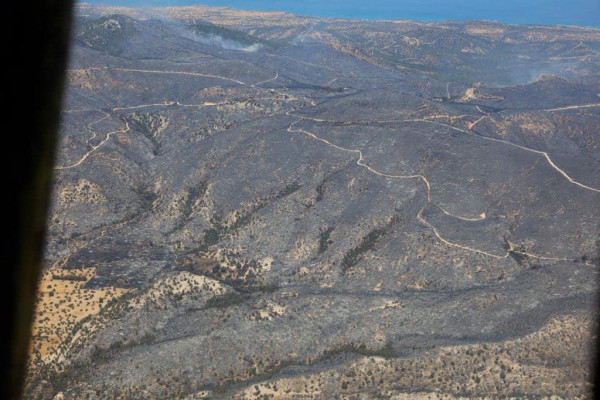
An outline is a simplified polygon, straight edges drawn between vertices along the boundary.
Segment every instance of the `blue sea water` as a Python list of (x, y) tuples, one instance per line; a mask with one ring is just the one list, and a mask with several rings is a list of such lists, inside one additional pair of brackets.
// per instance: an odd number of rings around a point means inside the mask
[(522, 24), (556, 24), (600, 27), (600, 0), (424, 0), (202, 0), (86, 0), (82, 2), (100, 5), (133, 6), (179, 6), (200, 4), (210, 6), (228, 7), (247, 10), (282, 11), (304, 15), (328, 17), (366, 19), (408, 19), (424, 21), (483, 19)]

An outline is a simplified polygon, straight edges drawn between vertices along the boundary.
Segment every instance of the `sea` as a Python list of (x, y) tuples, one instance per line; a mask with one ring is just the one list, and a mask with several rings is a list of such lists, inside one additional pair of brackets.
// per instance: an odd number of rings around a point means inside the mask
[(303, 15), (337, 18), (379, 20), (406, 20), (430, 21), (484, 19), (516, 24), (559, 25), (573, 25), (589, 27), (600, 27), (600, 0), (207, 0), (201, 1), (195, 0), (86, 0), (79, 2), (97, 5), (126, 6), (145, 6), (149, 7), (164, 6), (177, 6), (200, 5), (226, 7), (247, 10), (274, 11), (283, 11)]

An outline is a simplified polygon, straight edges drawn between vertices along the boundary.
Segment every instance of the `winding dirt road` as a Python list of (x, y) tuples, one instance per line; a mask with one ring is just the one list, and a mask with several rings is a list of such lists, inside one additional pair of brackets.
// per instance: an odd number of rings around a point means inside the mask
[[(509, 257), (511, 252), (525, 256), (541, 260), (556, 261), (565, 261), (572, 260), (574, 257), (569, 258), (539, 255), (516, 250), (513, 244), (508, 241), (509, 249), (502, 255), (495, 254), (479, 249), (458, 244), (451, 241), (445, 238), (439, 233), (438, 229), (423, 217), (423, 213), (427, 205), (431, 204), (447, 215), (460, 220), (473, 222), (482, 220), (487, 217), (485, 213), (481, 213), (478, 217), (472, 218), (460, 216), (449, 212), (433, 201), (431, 197), (431, 186), (429, 181), (426, 176), (420, 174), (406, 175), (398, 175), (385, 173), (381, 172), (366, 164), (362, 151), (357, 149), (351, 149), (340, 146), (303, 129), (293, 127), (304, 119), (316, 121), (318, 119), (303, 117), (299, 117), (299, 119), (289, 125), (287, 131), (291, 133), (301, 133), (338, 150), (353, 154), (358, 155), (357, 165), (366, 169), (373, 174), (390, 179), (420, 179), (425, 185), (427, 197), (427, 201), (417, 214), (417, 219), (431, 230), (438, 240), (447, 245), (493, 258), (502, 259)], [(435, 122), (426, 120), (415, 120), (425, 122)], [(569, 181), (573, 182), (567, 174)], [(445, 126), (451, 125), (441, 124)], [(533, 151), (539, 153), (538, 151), (532, 150)]]
[(56, 170), (65, 170), (76, 167), (80, 165), (92, 154), (99, 148), (101, 147), (109, 141), (112, 135), (119, 133), (127, 133), (130, 129), (128, 122), (125, 122), (125, 125), (120, 130), (112, 131), (106, 134), (105, 139), (96, 146), (92, 146), (91, 150), (84, 154), (84, 156), (77, 162), (67, 166), (57, 166), (53, 168)]
[[(304, 119), (317, 122), (332, 123), (338, 123), (343, 125), (418, 122), (436, 124), (478, 138), (514, 147), (543, 156), (547, 163), (562, 176), (571, 183), (581, 188), (600, 193), (600, 189), (589, 186), (575, 180), (555, 164), (547, 152), (536, 150), (507, 141), (480, 135), (472, 130), (479, 122), (489, 116), (478, 105), (476, 109), (484, 115), (472, 123), (468, 123), (469, 131), (449, 124), (425, 118), (415, 119), (401, 119), (347, 122), (299, 116), (286, 112), (287, 116), (295, 116), (300, 118), (288, 126), (287, 131), (291, 133), (301, 133), (338, 150), (358, 156), (356, 164), (374, 174), (389, 179), (416, 179), (423, 182), (426, 190), (427, 202), (417, 214), (417, 219), (431, 230), (439, 240), (449, 246), (499, 259), (507, 258), (511, 252), (538, 259), (559, 261), (572, 259), (567, 258), (543, 256), (515, 250), (514, 245), (509, 242), (509, 248), (504, 255), (495, 254), (478, 249), (454, 243), (443, 237), (435, 227), (423, 217), (423, 212), (429, 203), (448, 216), (464, 221), (475, 222), (483, 220), (487, 218), (485, 211), (473, 217), (459, 216), (448, 211), (432, 200), (431, 195), (431, 185), (426, 176), (420, 174), (406, 175), (400, 175), (390, 174), (379, 171), (367, 164), (361, 150), (342, 147), (303, 129), (294, 129), (294, 126)], [(88, 69), (104, 70), (108, 69), (125, 72), (156, 74), (171, 74), (219, 79), (234, 82), (241, 85), (254, 87), (278, 79), (280, 74), (276, 72), (273, 78), (253, 84), (249, 84), (233, 78), (196, 72), (134, 69), (117, 67), (92, 67)], [(79, 166), (92, 154), (99, 148), (110, 140), (111, 136), (118, 133), (125, 133), (131, 129), (126, 121), (124, 126), (119, 130), (107, 133), (105, 139), (89, 151), (77, 162), (67, 166), (56, 166), (55, 170), (64, 170)], [(221, 103), (205, 102), (201, 104), (183, 104), (177, 101), (165, 101), (161, 103), (147, 104), (125, 107), (114, 107), (112, 111), (130, 110), (153, 106), (166, 106), (175, 105), (185, 107), (203, 107), (220, 105)], [(575, 106), (569, 106), (543, 110), (547, 112), (597, 107), (600, 103)], [(111, 116), (106, 112), (104, 117), (87, 125), (87, 129), (94, 135), (86, 141), (88, 142), (97, 136), (90, 127)], [(306, 64), (329, 69), (337, 74), (341, 74), (330, 67), (304, 62)], [(467, 115), (453, 117), (449, 116), (451, 122)], [(74, 112), (86, 110), (71, 110), (65, 112)], [(447, 85), (447, 94), (449, 97), (449, 89)]]
[(126, 72), (130, 72), (152, 74), (157, 74), (180, 75), (198, 77), (202, 77), (218, 79), (230, 81), (244, 86), (248, 85), (248, 84), (239, 80), (227, 77), (220, 76), (218, 75), (206, 74), (195, 72), (180, 71), (170, 70), (153, 70), (135, 69), (116, 67), (103, 67), (103, 69), (109, 69), (117, 71)]
[(592, 103), (594, 104), (578, 105), (561, 107), (543, 110), (543, 111), (548, 112), (552, 112), (577, 109), (591, 108), (596, 107), (600, 107), (600, 103)]
[[(473, 131), (469, 131), (446, 123), (425, 118), (409, 119), (375, 120), (367, 120), (350, 122), (344, 121), (329, 120), (296, 115), (290, 113), (289, 115), (317, 122), (334, 123), (344, 125), (359, 125), (382, 124), (412, 122), (421, 122), (434, 124), (446, 127), (477, 138), (495, 142), (514, 147), (537, 154), (542, 155), (550, 166), (571, 183), (585, 189), (599, 193), (600, 193), (600, 189), (589, 186), (575, 180), (553, 162), (549, 154), (543, 151), (533, 149), (507, 141), (480, 135)], [(576, 106), (582, 108), (586, 106)], [(464, 116), (456, 116), (458, 118)]]
[(279, 74), (280, 73), (276, 72), (275, 76), (272, 78), (262, 81), (259, 82), (251, 85), (253, 87), (255, 87), (261, 84), (277, 80), (279, 78)]

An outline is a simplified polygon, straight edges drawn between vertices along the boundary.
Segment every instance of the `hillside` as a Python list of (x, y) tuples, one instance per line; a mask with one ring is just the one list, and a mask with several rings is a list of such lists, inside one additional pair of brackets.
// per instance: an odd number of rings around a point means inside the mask
[(45, 258), (46, 270), (41, 289), (27, 390), (28, 399), (97, 399), (198, 398), (427, 398), (537, 396), (584, 397), (588, 395), (600, 253), (600, 30), (569, 27), (516, 26), (484, 21), (425, 23), (406, 21), (352, 21), (197, 7), (144, 10), (81, 6), (74, 29)]

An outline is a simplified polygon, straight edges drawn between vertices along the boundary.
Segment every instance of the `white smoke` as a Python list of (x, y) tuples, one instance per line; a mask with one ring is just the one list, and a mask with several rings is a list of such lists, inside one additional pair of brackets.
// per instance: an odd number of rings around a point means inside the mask
[(194, 34), (193, 40), (197, 41), (206, 45), (219, 47), (227, 50), (231, 50), (247, 52), (255, 52), (265, 47), (261, 44), (257, 43), (250, 45), (246, 45), (231, 39), (227, 39), (215, 34)]

